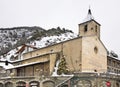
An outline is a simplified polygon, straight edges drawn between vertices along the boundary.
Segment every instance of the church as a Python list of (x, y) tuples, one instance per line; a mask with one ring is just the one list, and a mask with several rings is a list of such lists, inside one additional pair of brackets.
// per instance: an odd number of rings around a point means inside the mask
[(101, 25), (96, 21), (92, 15), (91, 9), (88, 9), (88, 13), (86, 18), (84, 19), (82, 23), (78, 24), (78, 28), (79, 30), (78, 35), (76, 38), (65, 41), (58, 43), (45, 47), (31, 51), (30, 51), (23, 53), (22, 54), (23, 50), (29, 49), (33, 49), (35, 48), (30, 46), (24, 45), (17, 53), (19, 54), (18, 59), (22, 59), (17, 61), (12, 62), (13, 66), (7, 69), (6, 70), (6, 77), (1, 77), (0, 80), (0, 87), (120, 87), (120, 60), (109, 54), (107, 48), (106, 48), (101, 40), (100, 35), (100, 27)]

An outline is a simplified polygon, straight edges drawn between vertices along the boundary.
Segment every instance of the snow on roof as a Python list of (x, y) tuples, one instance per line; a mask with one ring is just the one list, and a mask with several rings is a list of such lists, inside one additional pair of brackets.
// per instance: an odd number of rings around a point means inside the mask
[(11, 67), (6, 68), (8, 69), (18, 68), (21, 67), (31, 65), (39, 63), (42, 63), (49, 62), (49, 59), (48, 61), (38, 62), (33, 62), (25, 64), (15, 66)]
[(15, 67), (11, 64), (5, 65), (5, 63), (4, 62), (0, 62), (0, 66), (1, 66), (5, 69), (12, 68)]
[(83, 23), (94, 19), (94, 17), (93, 17), (90, 9), (89, 8), (87, 16), (83, 21)]
[(36, 49), (38, 48), (33, 45), (29, 45), (25, 44), (16, 52), (16, 54), (20, 52), (23, 52), (25, 49), (25, 47), (29, 47), (35, 49)]
[(18, 50), (14, 49), (10, 51), (3, 57), (2, 55), (0, 60), (2, 61), (6, 61), (6, 60), (10, 61), (11, 56), (16, 56), (15, 52)]
[(114, 57), (111, 55), (106, 55), (109, 57), (120, 61), (120, 57), (116, 58), (118, 57)]

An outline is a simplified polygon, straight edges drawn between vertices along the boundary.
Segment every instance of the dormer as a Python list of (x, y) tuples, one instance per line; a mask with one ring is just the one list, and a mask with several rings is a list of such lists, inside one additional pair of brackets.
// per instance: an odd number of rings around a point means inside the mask
[(88, 36), (97, 35), (100, 40), (100, 24), (94, 20), (94, 16), (93, 18), (90, 8), (88, 11), (87, 17), (83, 20), (83, 22), (78, 25), (79, 27), (79, 36)]

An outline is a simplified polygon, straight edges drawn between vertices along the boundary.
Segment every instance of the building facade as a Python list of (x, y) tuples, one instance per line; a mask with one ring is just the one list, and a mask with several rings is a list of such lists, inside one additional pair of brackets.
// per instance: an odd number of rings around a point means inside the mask
[(17, 52), (18, 53), (21, 60), (15, 61), (11, 63), (15, 66), (6, 70), (7, 74), (7, 76), (5, 77), (1, 77), (0, 80), (0, 87), (120, 87), (120, 60), (112, 57), (108, 55), (106, 47), (105, 47), (100, 38), (100, 24), (96, 21), (93, 19), (92, 14), (90, 9), (89, 8), (87, 17), (84, 21), (84, 22), (79, 24), (79, 34), (76, 38), (62, 42), (50, 46), (23, 53), (21, 56), (21, 51), (25, 50), (26, 49), (22, 49)]

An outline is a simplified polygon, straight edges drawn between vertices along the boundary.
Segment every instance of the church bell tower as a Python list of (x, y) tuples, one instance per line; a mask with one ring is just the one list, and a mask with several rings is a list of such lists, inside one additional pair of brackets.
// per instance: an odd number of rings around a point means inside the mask
[(79, 27), (79, 36), (91, 36), (95, 35), (98, 36), (99, 40), (100, 38), (100, 24), (94, 20), (94, 17), (92, 16), (91, 9), (89, 8), (87, 16), (83, 21), (83, 22), (78, 25)]

